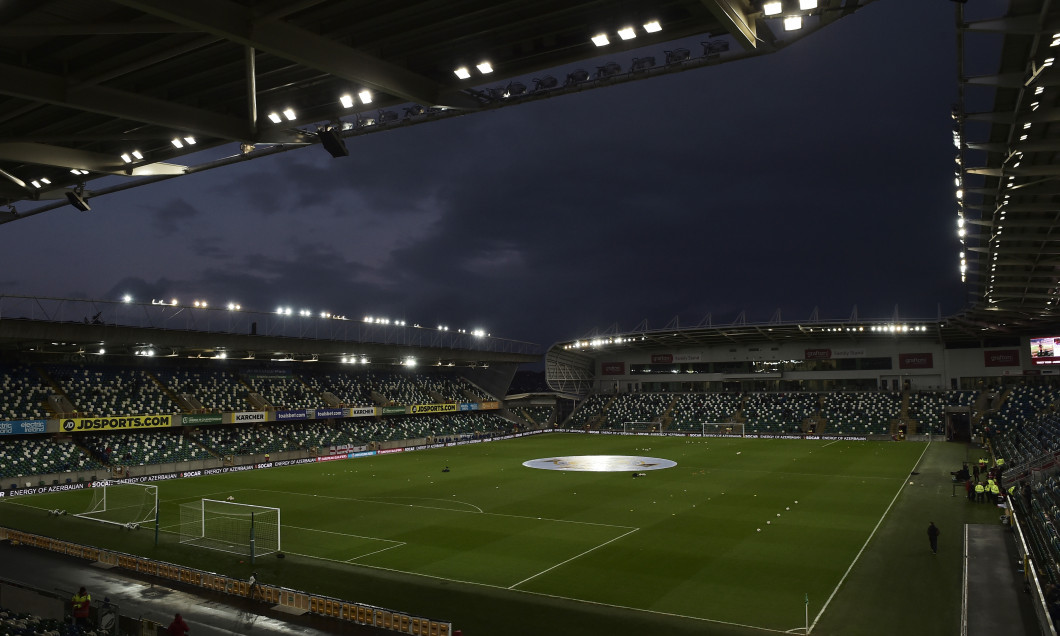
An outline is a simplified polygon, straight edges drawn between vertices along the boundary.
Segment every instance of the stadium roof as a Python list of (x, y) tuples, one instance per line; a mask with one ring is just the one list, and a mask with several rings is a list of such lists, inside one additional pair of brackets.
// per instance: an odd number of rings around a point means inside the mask
[[(1060, 119), (1060, 71), (1053, 60), (1060, 51), (1060, 3), (1036, 0), (1012, 0), (1002, 18), (968, 22), (964, 16), (971, 9), (958, 5), (959, 101), (954, 112), (956, 230), (962, 239), (961, 264), (970, 287), (974, 308), (953, 320), (971, 328), (999, 326), (1024, 330), (1058, 319), (1060, 255), (1060, 128), (1057, 124)], [(978, 59), (1000, 41), (1000, 54), (984, 67)]]
[[(857, 10), (873, 0), (550, 0), (535, 2), (464, 0), (370, 3), (341, 0), (14, 0), (0, 4), (0, 207), (0, 224), (72, 204), (87, 208), (91, 197), (314, 144), (341, 157), (348, 137), (709, 65), (772, 52)], [(584, 63), (583, 71), (557, 72), (558, 79), (545, 71)], [(204, 160), (194, 152), (232, 146)], [(614, 56), (613, 61), (596, 66), (600, 55)]]

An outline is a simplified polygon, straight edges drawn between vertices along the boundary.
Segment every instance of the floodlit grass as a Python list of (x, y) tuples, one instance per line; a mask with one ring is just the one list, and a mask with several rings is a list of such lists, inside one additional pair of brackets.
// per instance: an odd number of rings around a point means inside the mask
[[(90, 498), (82, 491), (20, 498), (0, 502), (0, 521), (8, 526), (244, 577), (252, 567), (233, 555), (179, 545), (174, 534), (180, 503), (206, 497), (281, 508), (283, 561), (268, 556), (253, 566), (265, 581), (445, 619), (453, 615), (453, 590), (489, 597), (519, 593), (582, 601), (678, 617), (780, 631), (803, 627), (806, 593), (816, 609), (831, 595), (897, 495), (925, 448), (925, 444), (828, 441), (657, 438), (583, 435), (541, 435), (530, 438), (436, 450), (159, 482), (161, 541), (155, 548), (151, 530), (127, 531), (80, 519), (48, 516), (42, 509), (75, 509)], [(642, 455), (672, 459), (678, 466), (632, 480), (630, 474), (548, 471), (522, 467), (523, 460), (556, 456), (592, 454)]]

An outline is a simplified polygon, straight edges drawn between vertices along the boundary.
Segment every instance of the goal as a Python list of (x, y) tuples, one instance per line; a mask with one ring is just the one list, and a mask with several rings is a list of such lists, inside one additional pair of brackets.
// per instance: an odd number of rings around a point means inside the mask
[(730, 422), (728, 423), (702, 423), (702, 434), (705, 436), (729, 436), (744, 437), (744, 423)]
[(252, 559), (256, 556), (261, 556), (280, 551), (281, 543), (280, 509), (276, 508), (208, 499), (201, 499), (200, 501), (181, 504), (179, 537), (180, 543), (248, 556)]
[(659, 424), (657, 422), (647, 421), (627, 421), (623, 423), (623, 434), (630, 435), (657, 432)]
[(154, 485), (112, 482), (103, 481), (101, 485), (93, 489), (93, 498), (87, 510), (73, 515), (75, 516), (105, 523), (123, 526), (129, 528), (137, 528), (145, 523), (157, 521), (158, 507), (158, 487)]

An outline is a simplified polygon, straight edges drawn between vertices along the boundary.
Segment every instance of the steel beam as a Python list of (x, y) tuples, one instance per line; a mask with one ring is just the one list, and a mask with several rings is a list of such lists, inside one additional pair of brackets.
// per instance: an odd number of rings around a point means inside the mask
[(179, 3), (168, 0), (112, 0), (117, 4), (202, 31), (242, 45), (266, 52), (380, 92), (397, 96), (424, 105), (466, 106), (470, 104), (438, 104), (443, 87), (430, 79), (398, 66), (279, 20), (257, 17), (251, 9), (227, 0), (183, 0)]
[(201, 136), (240, 141), (253, 141), (253, 133), (244, 121), (198, 109), (137, 94), (96, 85), (72, 85), (67, 78), (9, 65), (0, 64), (0, 93), (26, 99), (160, 126)]
[(758, 41), (755, 18), (750, 12), (750, 8), (746, 3), (739, 0), (701, 0), (704, 5), (718, 20), (745, 50), (756, 50)]

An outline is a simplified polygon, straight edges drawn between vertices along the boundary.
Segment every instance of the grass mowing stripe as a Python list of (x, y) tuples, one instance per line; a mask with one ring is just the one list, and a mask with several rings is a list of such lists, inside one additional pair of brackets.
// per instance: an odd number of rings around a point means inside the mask
[(639, 529), (636, 528), (610, 540), (600, 544), (564, 561), (550, 567), (520, 581), (508, 587), (508, 589), (512, 589), (530, 580), (581, 557), (582, 556), (609, 544), (637, 531)]
[[(638, 528), (630, 526), (542, 517), (489, 512), (485, 512), (480, 509), (476, 512), (468, 510), (463, 510), (431, 506), (424, 506), (386, 501), (370, 498), (353, 498), (328, 495), (320, 495), (268, 489), (246, 489), (244, 490), (301, 496), (309, 496), (365, 503), (419, 508), (466, 514), (479, 514), (491, 516), (533, 520), (539, 520), (560, 523), (616, 528), (630, 530), (637, 530)], [(411, 497), (407, 499), (416, 499)]]
[[(898, 490), (856, 556), (849, 566), (824, 604), (807, 631), (807, 634), (811, 632), (822, 616), (840, 588), (867, 547), (884, 520), (908, 482), (903, 477), (902, 485)], [(915, 469), (920, 462), (930, 446), (930, 441), (924, 448), (913, 467)]]

